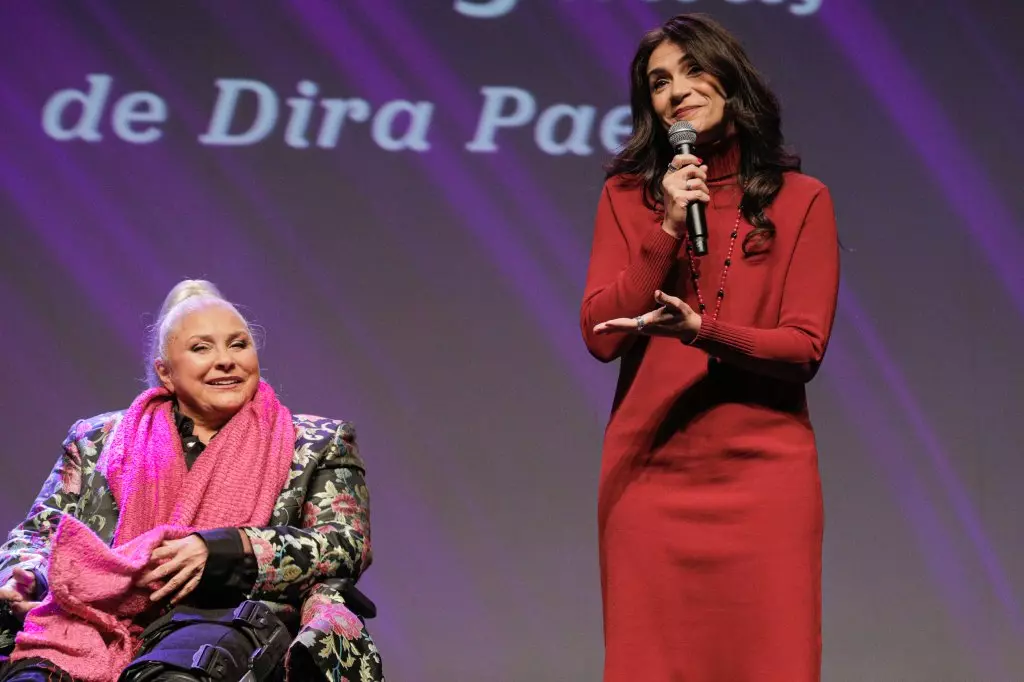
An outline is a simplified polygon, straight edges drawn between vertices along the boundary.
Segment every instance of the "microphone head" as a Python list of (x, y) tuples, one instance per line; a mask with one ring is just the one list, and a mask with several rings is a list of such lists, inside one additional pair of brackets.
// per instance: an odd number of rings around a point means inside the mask
[(668, 130), (668, 135), (669, 141), (673, 149), (679, 149), (682, 145), (687, 144), (691, 145), (695, 144), (697, 137), (697, 132), (691, 123), (685, 119), (672, 124)]

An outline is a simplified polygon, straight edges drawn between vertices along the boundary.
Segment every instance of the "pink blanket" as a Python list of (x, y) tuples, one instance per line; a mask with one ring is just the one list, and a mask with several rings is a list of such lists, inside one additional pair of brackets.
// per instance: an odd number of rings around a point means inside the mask
[(220, 527), (265, 526), (288, 476), (294, 451), (294, 429), (290, 413), (277, 400), (272, 388), (262, 380), (255, 397), (223, 427), (188, 471), (171, 411), (172, 396), (165, 389), (151, 389), (138, 397), (126, 413), (97, 464), (105, 472), (120, 512), (112, 548), (104, 544), (89, 528), (73, 517), (63, 517), (53, 540), (48, 575), (50, 591), (44, 602), (27, 616), (24, 630), (18, 634), (12, 660), (38, 656), (50, 660), (85, 682), (114, 682), (135, 654), (141, 629), (132, 620), (151, 606), (149, 591), (133, 585), (146, 570), (151, 552), (165, 540), (183, 537), (194, 531)]
[(184, 537), (190, 530), (168, 526), (156, 528), (114, 549), (107, 546), (85, 525), (73, 517), (65, 516), (61, 521), (53, 541), (49, 571), (50, 591), (43, 603), (27, 616), (24, 629), (18, 635), (13, 659), (36, 656), (46, 658), (85, 682), (113, 682), (133, 658), (141, 628), (132, 624), (134, 618), (154, 605), (149, 600), (150, 591), (135, 587), (134, 583), (148, 563), (150, 554), (163, 540)]

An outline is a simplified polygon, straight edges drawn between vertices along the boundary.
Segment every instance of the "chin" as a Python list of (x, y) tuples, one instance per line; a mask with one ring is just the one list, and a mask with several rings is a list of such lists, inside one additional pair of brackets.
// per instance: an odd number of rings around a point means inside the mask
[(228, 395), (215, 396), (210, 400), (210, 404), (217, 410), (227, 413), (234, 413), (240, 410), (249, 400), (252, 396), (251, 392), (238, 391)]
[(689, 122), (693, 127), (699, 135), (705, 134), (707, 127), (705, 119), (703, 116), (698, 116), (693, 119), (689, 119)]

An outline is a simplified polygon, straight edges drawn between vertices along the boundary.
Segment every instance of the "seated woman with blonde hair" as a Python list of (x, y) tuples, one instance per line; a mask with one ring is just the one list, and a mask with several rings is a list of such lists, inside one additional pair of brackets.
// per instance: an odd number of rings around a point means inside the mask
[(383, 681), (380, 656), (353, 603), (360, 595), (351, 587), (371, 562), (368, 492), (352, 426), (342, 421), (290, 413), (262, 377), (248, 321), (207, 281), (186, 279), (170, 291), (154, 326), (148, 368), (152, 387), (137, 397), (128, 409), (79, 421), (71, 427), (62, 454), (28, 515), (0, 549), (0, 593), (0, 652), (11, 656), (0, 669), (1, 682), (56, 681), (263, 680)]

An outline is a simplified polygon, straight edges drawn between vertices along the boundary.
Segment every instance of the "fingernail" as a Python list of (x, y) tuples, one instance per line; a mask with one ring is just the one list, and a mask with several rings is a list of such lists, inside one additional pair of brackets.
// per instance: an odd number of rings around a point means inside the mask
[(703, 164), (703, 160), (699, 157), (697, 157), (698, 164)]

